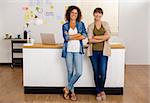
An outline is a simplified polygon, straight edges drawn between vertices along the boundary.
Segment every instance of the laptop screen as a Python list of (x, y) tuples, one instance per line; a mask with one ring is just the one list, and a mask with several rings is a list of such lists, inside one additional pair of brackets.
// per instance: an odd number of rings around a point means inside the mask
[(42, 33), (40, 34), (41, 38), (42, 44), (56, 44), (54, 34), (52, 33)]

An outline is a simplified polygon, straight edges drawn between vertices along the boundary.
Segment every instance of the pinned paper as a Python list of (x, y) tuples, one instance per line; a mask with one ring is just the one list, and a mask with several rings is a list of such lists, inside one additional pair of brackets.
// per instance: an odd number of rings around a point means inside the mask
[(24, 15), (24, 18), (25, 22), (28, 22), (30, 19), (29, 15)]
[(23, 11), (26, 11), (30, 8), (26, 5), (24, 5), (22, 8)]
[(34, 25), (39, 25), (43, 24), (43, 20), (38, 18), (35, 18), (33, 21)]
[(63, 19), (61, 22), (60, 20), (60, 24), (64, 24), (65, 23)]
[(52, 5), (50, 5), (50, 9), (54, 9), (54, 6)]
[(45, 12), (45, 16), (54, 16), (54, 12)]
[(68, 8), (68, 6), (65, 6), (65, 12)]
[(37, 4), (36, 8), (35, 8), (38, 13), (42, 13), (43, 11), (43, 9), (38, 5)]
[(24, 19), (27, 23), (28, 22), (35, 17), (35, 15), (29, 8), (26, 12), (25, 10)]

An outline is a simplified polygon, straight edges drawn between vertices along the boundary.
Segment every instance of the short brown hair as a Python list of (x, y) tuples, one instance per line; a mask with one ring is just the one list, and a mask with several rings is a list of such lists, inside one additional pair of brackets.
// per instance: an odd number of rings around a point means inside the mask
[(70, 14), (72, 10), (76, 9), (78, 13), (77, 19), (75, 19), (79, 22), (80, 22), (82, 17), (81, 10), (76, 6), (69, 6), (67, 10), (66, 9), (65, 19), (68, 21), (70, 21)]
[(102, 8), (95, 8), (93, 12), (93, 14), (97, 12), (102, 14), (103, 16), (103, 12)]

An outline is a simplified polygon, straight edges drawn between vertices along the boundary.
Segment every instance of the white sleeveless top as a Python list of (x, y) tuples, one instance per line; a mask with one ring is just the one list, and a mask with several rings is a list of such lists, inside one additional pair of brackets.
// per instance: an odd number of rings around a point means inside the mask
[[(80, 41), (78, 40), (72, 40), (68, 41), (67, 53), (68, 52), (79, 52), (80, 50)], [(70, 28), (68, 32), (69, 32), (69, 35), (72, 35), (77, 34), (77, 28), (75, 26), (75, 29)]]

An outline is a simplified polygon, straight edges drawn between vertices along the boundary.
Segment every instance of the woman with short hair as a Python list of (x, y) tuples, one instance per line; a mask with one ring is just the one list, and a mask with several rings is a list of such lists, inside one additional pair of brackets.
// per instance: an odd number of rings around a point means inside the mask
[(96, 87), (96, 91), (97, 95), (96, 98), (98, 101), (105, 100), (106, 98), (105, 91), (104, 93), (104, 88), (106, 77), (107, 68), (108, 56), (110, 56), (111, 53), (110, 48), (109, 41), (108, 41), (110, 38), (110, 30), (109, 26), (107, 22), (101, 20), (101, 19), (103, 15), (103, 10), (100, 8), (96, 8), (93, 12), (94, 20), (95, 21), (88, 26), (88, 31), (89, 47), (87, 49), (87, 53), (90, 58), (91, 63), (93, 68), (94, 78), (95, 85)]

